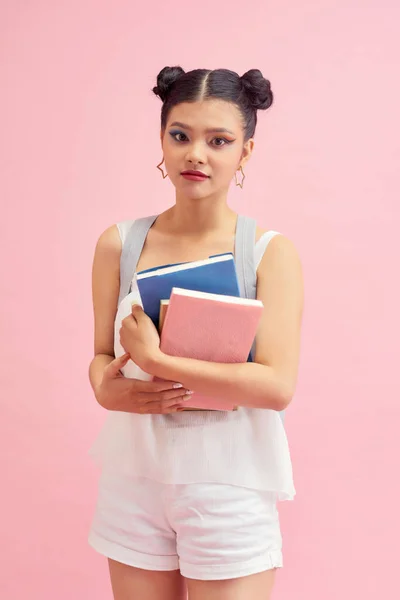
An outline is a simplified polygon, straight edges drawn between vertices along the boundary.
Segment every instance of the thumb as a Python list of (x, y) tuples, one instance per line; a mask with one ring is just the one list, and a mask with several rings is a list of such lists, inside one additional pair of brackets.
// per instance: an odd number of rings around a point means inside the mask
[(136, 321), (138, 321), (139, 323), (140, 319), (142, 319), (145, 314), (141, 305), (137, 304), (132, 304), (132, 309), (131, 307), (132, 314)]
[(108, 376), (112, 378), (117, 376), (119, 373), (121, 368), (123, 368), (127, 363), (130, 358), (130, 354), (126, 353), (121, 356), (116, 358), (110, 363), (107, 366), (106, 371)]

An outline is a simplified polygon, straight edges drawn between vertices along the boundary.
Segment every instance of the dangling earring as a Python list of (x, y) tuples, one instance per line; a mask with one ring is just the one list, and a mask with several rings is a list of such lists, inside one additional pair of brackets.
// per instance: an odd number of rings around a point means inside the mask
[(164, 156), (163, 159), (159, 165), (157, 165), (157, 170), (158, 168), (161, 172), (164, 180), (167, 176), (168, 178), (168, 173), (164, 174), (164, 169), (163, 171), (162, 166), (164, 162)]
[[(239, 186), (242, 190), (243, 186), (244, 180), (246, 176), (245, 175), (242, 166), (240, 166), (240, 167), (235, 174), (235, 178), (236, 186)], [(241, 182), (238, 182), (237, 173), (239, 171), (241, 171), (242, 177), (242, 178)]]

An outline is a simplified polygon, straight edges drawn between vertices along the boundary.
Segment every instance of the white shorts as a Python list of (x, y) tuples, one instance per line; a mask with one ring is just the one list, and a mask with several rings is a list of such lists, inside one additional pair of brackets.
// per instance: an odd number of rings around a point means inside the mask
[(127, 478), (108, 474), (101, 476), (97, 506), (89, 537), (89, 543), (95, 550), (109, 558), (140, 569), (163, 571), (178, 570), (187, 578), (202, 580), (221, 580), (246, 576), (282, 566), (282, 542), (277, 508), (274, 494), (241, 487), (212, 483), (200, 483), (184, 485), (163, 484), (144, 478)]

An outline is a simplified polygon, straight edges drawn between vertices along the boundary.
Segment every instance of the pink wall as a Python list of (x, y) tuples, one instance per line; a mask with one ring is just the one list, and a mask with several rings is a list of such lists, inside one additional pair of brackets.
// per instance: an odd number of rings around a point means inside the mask
[(1, 2), (0, 61), (1, 201), (5, 214), (1, 220), (1, 420), (1, 558), (0, 595), (1, 599), (63, 600), (111, 597), (105, 562), (85, 544), (95, 498), (97, 473), (86, 453), (105, 416), (92, 397), (86, 373), (92, 351), (90, 272), (94, 245), (100, 232), (111, 223), (163, 209), (173, 198), (173, 190), (155, 168), (161, 157), (158, 138), (159, 102), (149, 91), (164, 64), (180, 63), (185, 69), (227, 67), (242, 72), (255, 66), (272, 80), (277, 103), (268, 115), (261, 114), (256, 153), (248, 168), (245, 190), (232, 189), (232, 207), (257, 217), (264, 226), (283, 231), (296, 242), (302, 257), (306, 282), (306, 303), (301, 371), (297, 396), (287, 416), (298, 494), (295, 503), (281, 505), (286, 561), (275, 592), (276, 600), (320, 600), (393, 598), (398, 585), (399, 495), (398, 476), (400, 398), (398, 380), (399, 294), (398, 279), (399, 247), (399, 8), (395, 0), (286, 0), (215, 3), (144, 3), (139, 14), (135, 2), (87, 0)]

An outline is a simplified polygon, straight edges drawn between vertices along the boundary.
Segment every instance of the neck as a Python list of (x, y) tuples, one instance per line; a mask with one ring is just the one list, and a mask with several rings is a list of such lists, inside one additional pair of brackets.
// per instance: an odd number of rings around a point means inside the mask
[(227, 193), (224, 197), (217, 198), (211, 197), (197, 200), (177, 197), (175, 206), (174, 206), (166, 212), (170, 228), (178, 233), (182, 232), (202, 235), (214, 231), (223, 229), (229, 231), (235, 231), (237, 216), (235, 212), (228, 207), (226, 200)]

